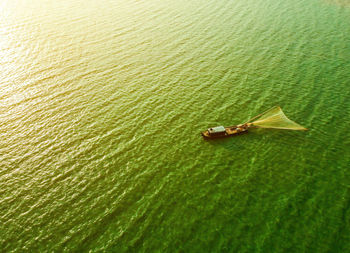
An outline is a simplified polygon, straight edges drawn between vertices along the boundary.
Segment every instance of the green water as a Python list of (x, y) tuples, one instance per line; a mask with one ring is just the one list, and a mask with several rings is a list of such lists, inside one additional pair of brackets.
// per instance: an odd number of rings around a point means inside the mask
[[(350, 248), (350, 2), (345, 0), (220, 0), (176, 0), (115, 0), (60, 0), (2, 0), (0, 7), (0, 252), (97, 252), (347, 252)], [(308, 128), (307, 132), (275, 130), (256, 130), (238, 137), (214, 141), (204, 141), (198, 133), (211, 126), (241, 123), (278, 103), (289, 118)]]

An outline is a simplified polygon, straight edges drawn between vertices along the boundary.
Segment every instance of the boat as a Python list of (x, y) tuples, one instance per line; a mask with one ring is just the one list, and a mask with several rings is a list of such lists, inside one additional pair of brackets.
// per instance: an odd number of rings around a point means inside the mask
[(213, 127), (209, 128), (205, 131), (201, 132), (201, 135), (206, 139), (212, 139), (221, 138), (240, 135), (240, 134), (247, 133), (249, 128), (272, 128), (276, 129), (297, 130), (307, 130), (307, 129), (291, 120), (286, 117), (282, 110), (279, 106), (275, 106), (270, 109), (254, 117), (243, 124), (236, 125), (227, 127), (221, 126)]
[(205, 131), (201, 132), (201, 134), (204, 138), (208, 139), (221, 138), (226, 137), (243, 134), (243, 133), (247, 133), (249, 128), (248, 124), (239, 124), (241, 125), (229, 126), (230, 127), (219, 126), (210, 128)]

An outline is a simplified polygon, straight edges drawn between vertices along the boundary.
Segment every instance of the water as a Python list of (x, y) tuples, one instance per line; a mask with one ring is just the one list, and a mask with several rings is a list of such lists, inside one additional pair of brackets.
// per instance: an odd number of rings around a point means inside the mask
[[(349, 131), (350, 117), (350, 3), (345, 0), (317, 0), (275, 1), (271, 0), (203, 1), (136, 0), (110, 1), (75, 0), (47, 1), (5, 0), (0, 3), (1, 20), (0, 25), (0, 248), (2, 252), (43, 251), (178, 252), (346, 252), (350, 247), (350, 136)], [(290, 118), (308, 128), (308, 132), (269, 130), (255, 130), (246, 135), (217, 141), (204, 141), (198, 133), (211, 126), (241, 123), (276, 104), (280, 105)]]

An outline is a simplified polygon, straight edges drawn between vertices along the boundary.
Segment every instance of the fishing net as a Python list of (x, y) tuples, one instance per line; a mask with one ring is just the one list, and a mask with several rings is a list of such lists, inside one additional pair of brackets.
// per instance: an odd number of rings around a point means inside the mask
[(273, 128), (279, 129), (300, 130), (307, 130), (307, 129), (296, 123), (287, 118), (280, 107), (276, 106), (261, 115), (257, 116), (254, 121), (250, 121), (251, 124), (252, 122), (252, 126), (254, 126), (262, 128)]

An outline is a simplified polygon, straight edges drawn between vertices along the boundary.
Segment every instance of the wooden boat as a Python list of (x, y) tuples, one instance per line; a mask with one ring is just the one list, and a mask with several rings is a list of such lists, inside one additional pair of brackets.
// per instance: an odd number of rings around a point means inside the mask
[(212, 139), (228, 137), (237, 135), (245, 133), (247, 133), (248, 129), (251, 126), (248, 124), (240, 124), (242, 125), (238, 125), (226, 127), (222, 126), (214, 127), (210, 128), (205, 131), (201, 132), (201, 134), (204, 138), (208, 139)]

